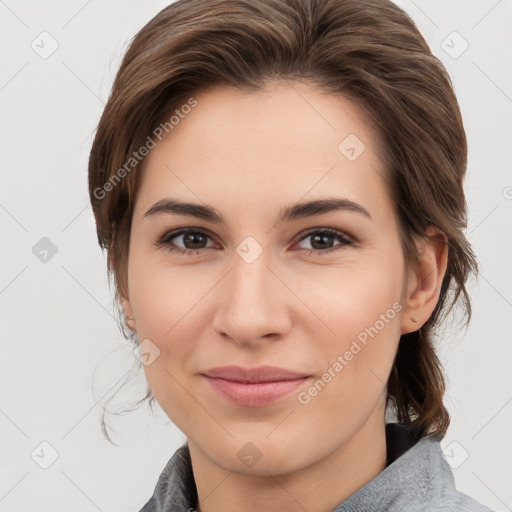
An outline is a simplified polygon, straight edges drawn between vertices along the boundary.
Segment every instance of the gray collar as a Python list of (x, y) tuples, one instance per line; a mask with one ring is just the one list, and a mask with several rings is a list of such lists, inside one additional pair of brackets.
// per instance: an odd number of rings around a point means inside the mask
[[(441, 449), (439, 436), (427, 436), (417, 440), (406, 426), (394, 423), (386, 424), (386, 438), (388, 458), (388, 465), (380, 474), (337, 506), (333, 512), (404, 512), (462, 511), (481, 512), (493, 512), (468, 496), (456, 490), (453, 475)], [(186, 444), (177, 450), (167, 464), (160, 476), (153, 495), (140, 512), (187, 512), (196, 508), (197, 494), (188, 447)]]

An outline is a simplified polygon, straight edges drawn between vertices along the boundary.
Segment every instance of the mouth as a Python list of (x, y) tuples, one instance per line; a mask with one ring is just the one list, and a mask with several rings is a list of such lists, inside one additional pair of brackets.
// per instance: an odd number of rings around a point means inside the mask
[(264, 366), (250, 369), (237, 366), (214, 367), (200, 374), (218, 394), (226, 400), (239, 406), (252, 407), (259, 407), (272, 404), (287, 396), (302, 385), (311, 376), (303, 373), (276, 367)]

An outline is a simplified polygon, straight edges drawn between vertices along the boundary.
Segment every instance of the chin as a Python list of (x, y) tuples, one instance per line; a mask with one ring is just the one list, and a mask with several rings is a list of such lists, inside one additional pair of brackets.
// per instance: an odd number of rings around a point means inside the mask
[(303, 436), (294, 436), (284, 430), (279, 437), (269, 433), (272, 429), (262, 428), (253, 430), (247, 429), (244, 434), (234, 435), (234, 437), (224, 436), (221, 442), (212, 446), (211, 442), (212, 438), (205, 439), (205, 443), (195, 443), (214, 463), (228, 471), (240, 474), (259, 476), (277, 475), (289, 473), (300, 469), (314, 462), (315, 456), (306, 450)]

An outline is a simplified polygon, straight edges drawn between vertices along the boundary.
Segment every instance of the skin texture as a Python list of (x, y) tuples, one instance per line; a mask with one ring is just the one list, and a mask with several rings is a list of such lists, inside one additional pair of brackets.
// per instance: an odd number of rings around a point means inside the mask
[[(343, 97), (324, 94), (305, 83), (271, 82), (263, 92), (249, 93), (222, 86), (195, 95), (198, 104), (146, 157), (132, 221), (128, 270), (128, 293), (122, 305), (140, 341), (150, 339), (161, 354), (144, 369), (153, 393), (166, 414), (187, 435), (199, 498), (197, 508), (203, 512), (281, 510), (323, 511), (331, 509), (380, 473), (386, 465), (385, 424), (385, 387), (401, 334), (416, 330), (428, 319), (437, 302), (446, 265), (447, 250), (441, 234), (430, 228), (431, 238), (417, 241), (421, 264), (417, 273), (405, 267), (395, 212), (383, 178), (385, 171), (379, 157), (379, 139), (357, 105)], [(242, 408), (223, 399), (200, 374), (210, 367), (236, 365), (251, 368), (267, 364), (306, 373), (309, 377), (299, 389), (270, 406)], [(335, 197), (349, 199), (366, 208), (372, 219), (357, 212), (341, 210), (276, 224), (275, 220), (281, 209), (299, 202)], [(394, 306), (401, 308), (362, 348), (320, 391), (305, 404), (298, 400), (348, 349), (357, 336)], [(176, 214), (143, 215), (159, 200), (169, 198), (211, 206), (225, 218), (226, 225)], [(162, 247), (156, 244), (165, 234), (180, 228), (198, 228), (208, 234), (192, 255), (168, 251), (172, 244), (178, 249), (198, 247), (178, 236)], [(355, 243), (347, 245), (327, 236), (324, 246), (314, 245), (312, 229), (335, 228)], [(352, 162), (337, 147), (351, 133), (365, 144), (365, 150)], [(262, 253), (249, 264), (236, 250), (249, 235), (261, 246)], [(262, 457), (250, 467), (237, 455), (242, 448)]]

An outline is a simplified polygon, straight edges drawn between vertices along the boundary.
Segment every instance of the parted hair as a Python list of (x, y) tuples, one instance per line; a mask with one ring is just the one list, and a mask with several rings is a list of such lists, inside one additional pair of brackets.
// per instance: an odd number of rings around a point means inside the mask
[[(401, 8), (387, 0), (178, 0), (162, 10), (137, 33), (128, 46), (97, 128), (89, 159), (89, 191), (100, 246), (107, 251), (108, 272), (115, 286), (116, 304), (127, 295), (127, 267), (131, 220), (140, 179), (141, 161), (125, 164), (148, 141), (148, 137), (193, 95), (217, 85), (232, 86), (248, 92), (260, 90), (272, 80), (304, 81), (328, 93), (348, 97), (365, 111), (384, 145), (381, 154), (398, 221), (405, 262), (417, 269), (416, 237), (426, 236), (426, 227), (433, 225), (445, 233), (448, 247), (448, 263), (438, 302), (429, 320), (416, 331), (401, 336), (396, 357), (387, 385), (387, 406), (394, 411), (399, 422), (409, 425), (418, 436), (446, 433), (451, 418), (443, 402), (445, 377), (436, 348), (437, 329), (456, 304), (462, 307), (467, 326), (471, 316), (470, 297), (466, 288), (469, 277), (478, 272), (477, 260), (465, 235), (467, 223), (467, 206), (463, 188), (467, 159), (467, 142), (460, 110), (449, 75), (440, 60), (436, 58), (412, 20)], [(132, 342), (138, 342), (127, 330), (124, 315), (119, 308), (122, 333)], [(154, 400), (149, 387), (145, 399)]]

